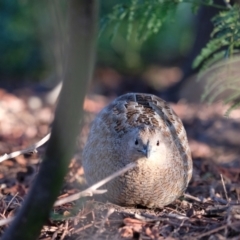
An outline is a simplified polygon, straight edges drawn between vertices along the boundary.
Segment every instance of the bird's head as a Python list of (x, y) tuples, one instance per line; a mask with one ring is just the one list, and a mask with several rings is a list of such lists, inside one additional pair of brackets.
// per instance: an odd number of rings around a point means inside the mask
[(160, 131), (158, 130), (147, 127), (142, 127), (144, 128), (136, 128), (126, 134), (125, 138), (126, 144), (126, 149), (125, 149), (128, 156), (130, 156), (132, 160), (143, 158), (150, 160), (153, 159), (161, 159), (165, 157), (167, 151), (165, 142), (163, 137)]

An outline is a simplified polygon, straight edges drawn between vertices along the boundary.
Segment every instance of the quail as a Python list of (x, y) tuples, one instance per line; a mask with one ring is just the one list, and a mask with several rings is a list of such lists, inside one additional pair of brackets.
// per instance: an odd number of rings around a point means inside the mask
[(87, 182), (91, 185), (101, 180), (132, 162), (136, 162), (136, 167), (107, 183), (102, 187), (108, 191), (104, 194), (105, 198), (111, 202), (123, 206), (134, 206), (139, 205), (150, 208), (161, 208), (173, 202), (183, 194), (187, 187), (192, 175), (192, 161), (191, 154), (185, 130), (181, 120), (165, 101), (156, 96), (150, 94), (136, 93), (128, 93), (117, 98), (102, 110), (96, 117), (92, 124), (86, 145), (83, 150), (82, 162)]

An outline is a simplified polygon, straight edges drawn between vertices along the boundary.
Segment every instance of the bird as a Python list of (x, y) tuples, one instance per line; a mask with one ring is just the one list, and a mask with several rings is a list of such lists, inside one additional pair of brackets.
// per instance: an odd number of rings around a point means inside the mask
[(142, 206), (148, 208), (161, 208), (170, 204), (184, 194), (192, 175), (192, 160), (190, 148), (188, 142), (187, 135), (181, 120), (171, 108), (168, 103), (156, 96), (151, 94), (137, 93), (128, 93), (118, 97), (107, 106), (100, 111), (92, 123), (87, 141), (82, 153), (82, 163), (86, 179), (88, 184), (92, 185), (124, 167), (128, 164), (134, 162), (136, 166), (120, 176), (105, 184), (103, 188), (108, 190), (104, 194), (104, 198), (108, 201), (115, 204), (128, 207), (135, 206)]

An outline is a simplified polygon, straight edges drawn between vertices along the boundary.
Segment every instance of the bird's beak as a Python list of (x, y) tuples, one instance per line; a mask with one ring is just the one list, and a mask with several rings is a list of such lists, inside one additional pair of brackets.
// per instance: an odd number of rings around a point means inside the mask
[(143, 152), (147, 159), (148, 157), (149, 159), (151, 152), (151, 148), (148, 143), (144, 148)]

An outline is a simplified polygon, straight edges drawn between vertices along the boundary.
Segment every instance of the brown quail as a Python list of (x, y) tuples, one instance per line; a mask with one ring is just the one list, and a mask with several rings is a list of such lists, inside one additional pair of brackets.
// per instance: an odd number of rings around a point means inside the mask
[(110, 202), (124, 206), (129, 206), (140, 205), (151, 208), (162, 207), (171, 203), (183, 194), (192, 176), (192, 161), (191, 154), (185, 130), (181, 121), (165, 101), (151, 94), (132, 93), (128, 93), (117, 98), (100, 112), (97, 116), (92, 125), (86, 145), (83, 151), (83, 166), (88, 184), (91, 185), (101, 180), (132, 162), (136, 162), (137, 166), (119, 177), (102, 186), (108, 190), (104, 195)]

